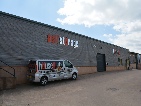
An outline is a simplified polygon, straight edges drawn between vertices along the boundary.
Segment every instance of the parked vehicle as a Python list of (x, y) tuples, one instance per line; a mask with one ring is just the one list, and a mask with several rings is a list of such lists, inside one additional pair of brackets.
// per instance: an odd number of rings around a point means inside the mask
[(71, 79), (76, 80), (78, 75), (78, 73), (77, 69), (73, 66), (71, 62), (67, 60), (30, 60), (28, 65), (29, 69), (27, 76), (28, 80), (34, 82), (40, 82), (41, 85), (46, 85), (48, 81), (52, 81), (57, 80), (66, 79), (73, 78)]

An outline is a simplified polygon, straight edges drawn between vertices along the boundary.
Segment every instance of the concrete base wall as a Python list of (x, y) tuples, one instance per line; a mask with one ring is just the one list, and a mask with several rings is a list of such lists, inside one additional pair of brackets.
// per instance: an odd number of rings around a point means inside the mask
[(112, 67), (108, 66), (110, 67), (106, 67), (106, 71), (121, 71), (126, 70), (126, 67), (124, 66), (120, 66)]
[(16, 84), (16, 78), (12, 77), (0, 77), (0, 90), (8, 89), (15, 88)]
[(97, 72), (97, 67), (76, 67), (78, 71), (79, 76), (80, 75), (84, 74), (88, 74)]
[[(79, 72), (79, 75), (85, 74), (89, 74), (97, 72), (97, 67), (76, 67)], [(119, 66), (115, 67), (107, 66), (106, 69), (106, 71), (121, 71), (126, 70), (126, 67), (124, 66)]]
[(0, 78), (0, 90), (3, 90), (4, 82), (2, 78)]
[(141, 70), (141, 64), (138, 64), (138, 69)]
[[(27, 82), (26, 77), (27, 72), (28, 68), (25, 66), (16, 66), (12, 67), (15, 69), (16, 80), (16, 84), (26, 83)], [(11, 75), (1, 69), (0, 70), (0, 77), (13, 77)], [(2, 68), (12, 73), (13, 73), (13, 69), (6, 66), (4, 67), (4, 66), (0, 68)]]
[(136, 64), (130, 64), (130, 69), (136, 69)]

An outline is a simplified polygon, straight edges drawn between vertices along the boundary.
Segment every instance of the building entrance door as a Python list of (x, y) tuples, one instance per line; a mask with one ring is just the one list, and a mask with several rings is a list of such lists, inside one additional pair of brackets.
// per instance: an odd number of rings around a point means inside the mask
[(98, 53), (96, 57), (97, 59), (97, 71), (100, 72), (106, 71), (106, 67), (105, 54), (102, 54)]

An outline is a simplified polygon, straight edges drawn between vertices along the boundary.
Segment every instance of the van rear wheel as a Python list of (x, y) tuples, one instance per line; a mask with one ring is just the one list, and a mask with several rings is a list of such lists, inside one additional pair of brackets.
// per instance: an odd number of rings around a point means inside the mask
[(77, 74), (75, 73), (72, 74), (72, 79), (75, 80), (77, 79)]
[(44, 86), (48, 83), (48, 78), (46, 77), (42, 77), (40, 80), (40, 84)]

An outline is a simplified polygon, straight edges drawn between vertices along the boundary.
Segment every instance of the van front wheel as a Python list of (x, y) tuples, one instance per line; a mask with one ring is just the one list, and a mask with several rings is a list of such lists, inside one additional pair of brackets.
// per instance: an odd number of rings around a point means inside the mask
[(42, 77), (40, 80), (40, 84), (44, 86), (47, 84), (48, 80), (48, 78), (46, 77)]
[(75, 73), (72, 74), (72, 79), (75, 80), (77, 79), (77, 74)]

